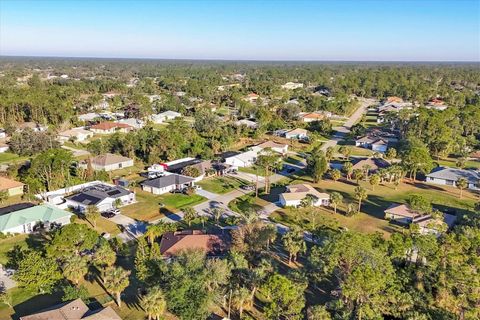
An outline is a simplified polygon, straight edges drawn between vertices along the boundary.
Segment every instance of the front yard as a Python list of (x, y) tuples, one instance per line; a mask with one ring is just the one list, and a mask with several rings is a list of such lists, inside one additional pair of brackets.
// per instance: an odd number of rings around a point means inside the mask
[(217, 177), (207, 178), (197, 183), (196, 184), (202, 187), (206, 191), (218, 194), (223, 194), (239, 188), (241, 186), (247, 184), (242, 180), (237, 178), (224, 176), (226, 177)]

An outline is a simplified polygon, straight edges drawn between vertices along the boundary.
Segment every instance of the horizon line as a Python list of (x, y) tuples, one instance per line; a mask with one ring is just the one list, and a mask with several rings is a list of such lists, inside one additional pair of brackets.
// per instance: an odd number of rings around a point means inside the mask
[(215, 58), (169, 58), (147, 57), (116, 57), (94, 56), (73, 56), (51, 55), (0, 55), (0, 58), (27, 58), (70, 59), (90, 59), (109, 60), (107, 59), (116, 60), (151, 60), (184, 61), (231, 62), (336, 62), (340, 63), (353, 62), (389, 63), (469, 63), (480, 64), (480, 60), (339, 60), (332, 60), (326, 59), (322, 60), (308, 59), (301, 59), (297, 60), (291, 59), (237, 59)]

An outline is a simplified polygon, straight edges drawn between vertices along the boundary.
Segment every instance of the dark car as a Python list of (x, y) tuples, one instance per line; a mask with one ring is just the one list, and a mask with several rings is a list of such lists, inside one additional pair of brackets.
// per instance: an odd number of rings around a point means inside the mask
[(185, 192), (181, 189), (173, 189), (175, 190), (172, 190), (169, 192), (174, 194), (177, 193), (183, 193)]
[(285, 171), (288, 173), (292, 173), (296, 171), (294, 168), (289, 168)]
[(115, 213), (111, 211), (104, 211), (106, 212), (102, 212), (101, 215), (106, 218), (111, 218), (115, 216)]

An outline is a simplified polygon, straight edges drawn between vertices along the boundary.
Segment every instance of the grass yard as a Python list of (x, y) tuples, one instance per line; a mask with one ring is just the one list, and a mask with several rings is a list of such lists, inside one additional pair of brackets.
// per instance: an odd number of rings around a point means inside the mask
[[(255, 175), (256, 174), (258, 174), (258, 176), (262, 176), (262, 178), (265, 174), (265, 171), (260, 168), (259, 168), (256, 166), (252, 166), (248, 167), (240, 167), (239, 166), (238, 171), (247, 173)], [(273, 175), (273, 173), (270, 173), (270, 175)]]
[(103, 217), (100, 217), (96, 222), (96, 226), (95, 228), (86, 220), (78, 218), (75, 222), (81, 224), (86, 224), (87, 225), (96, 231), (100, 234), (104, 233), (102, 232), (108, 233), (113, 237), (119, 234), (121, 230), (119, 228), (117, 224)]
[[(456, 165), (457, 159), (453, 158), (448, 158), (446, 159), (442, 159), (438, 160), (434, 159), (433, 161), (437, 163), (441, 166), (456, 167)], [(469, 160), (465, 162), (465, 168), (472, 169), (480, 169), (480, 161)]]
[(21, 157), (18, 155), (13, 153), (7, 152), (3, 152), (5, 153), (0, 153), (0, 164), (10, 163), (14, 163), (26, 160), (29, 157)]
[(241, 185), (245, 185), (245, 181), (237, 178), (229, 177), (215, 177), (211, 178), (208, 178), (201, 181), (196, 184), (200, 186), (205, 190), (213, 193), (222, 194), (229, 192), (235, 189), (238, 189)]
[(28, 235), (22, 234), (23, 235), (18, 235), (10, 237), (3, 239), (0, 240), (0, 264), (4, 265), (8, 262), (7, 253), (16, 245), (23, 247), (27, 248), (27, 244), (26, 240), (28, 237)]
[(176, 210), (172, 212), (174, 212), (182, 209), (189, 206), (193, 206), (203, 202), (207, 200), (207, 199), (199, 195), (193, 194), (194, 195), (176, 194), (169, 194), (171, 193), (159, 196), (160, 202), (164, 204), (167, 209), (171, 209)]

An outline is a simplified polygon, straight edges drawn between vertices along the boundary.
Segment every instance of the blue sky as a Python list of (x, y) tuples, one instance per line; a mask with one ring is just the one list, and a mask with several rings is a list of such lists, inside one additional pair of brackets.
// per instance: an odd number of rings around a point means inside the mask
[(189, 59), (292, 60), (441, 61), (480, 61), (480, 0), (390, 1), (386, 0), (368, 1), (355, 0), (321, 1), (152, 1), (71, 1), (67, 0), (45, 1), (0, 0), (0, 55), (62, 56)]

